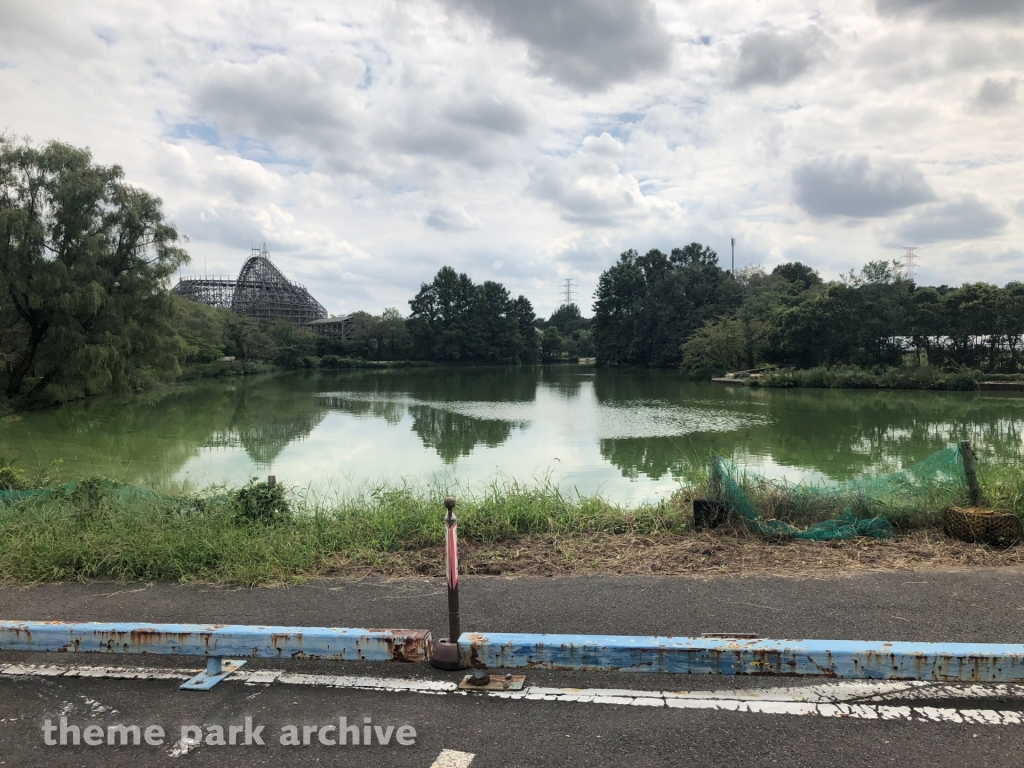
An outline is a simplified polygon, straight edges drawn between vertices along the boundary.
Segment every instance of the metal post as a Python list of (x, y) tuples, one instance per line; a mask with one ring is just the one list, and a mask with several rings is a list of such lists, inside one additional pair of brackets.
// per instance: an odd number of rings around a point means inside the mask
[(962, 441), (960, 444), (961, 452), (964, 468), (969, 490), (969, 497), (971, 506), (978, 506), (980, 502), (980, 488), (977, 477), (975, 462), (972, 449), (969, 441)]
[(222, 657), (208, 657), (207, 662), (207, 669), (206, 671), (207, 675), (212, 676), (221, 675), (223, 672)]
[(731, 263), (731, 272), (734, 277), (735, 275), (735, 238), (731, 238), (731, 248), (732, 252)]
[(435, 642), (432, 647), (431, 664), (436, 667), (450, 670), (465, 669), (468, 665), (462, 658), (459, 646), (459, 639), (461, 635), (458, 582), (457, 521), (453, 510), (456, 503), (455, 499), (449, 496), (443, 501), (447, 511), (445, 518), (445, 562), (448, 604), (449, 637)]
[(445, 520), (446, 530), (446, 570), (449, 624), (449, 642), (456, 642), (461, 635), (459, 601), (458, 584), (457, 525), (457, 521), (453, 511), (456, 502), (453, 497), (446, 497), (444, 502), (447, 512)]

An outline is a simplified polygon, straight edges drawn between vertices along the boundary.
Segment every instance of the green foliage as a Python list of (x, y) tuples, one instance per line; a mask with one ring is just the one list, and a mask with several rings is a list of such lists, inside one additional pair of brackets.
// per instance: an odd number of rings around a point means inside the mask
[(203, 364), (218, 360), (225, 355), (225, 350), (228, 344), (228, 329), (238, 316), (226, 308), (214, 307), (188, 300), (180, 296), (171, 294), (171, 322), (175, 331), (183, 343), (179, 361), (184, 364), (194, 363)]
[(276, 485), (271, 488), (267, 482), (261, 482), (252, 477), (248, 484), (236, 490), (232, 495), (235, 506), (235, 521), (241, 523), (269, 525), (281, 523), (291, 519), (292, 511), (283, 485)]
[(415, 297), (410, 301), (411, 314), (407, 324), (416, 357), (440, 362), (500, 364), (537, 362), (540, 351), (533, 328), (535, 317), (532, 306), (524, 296), (513, 299), (505, 287), (491, 280), (476, 286), (467, 275), (446, 266), (441, 269), (430, 284), (423, 284)]
[(188, 256), (179, 246), (176, 229), (164, 221), (160, 199), (125, 183), (121, 167), (94, 165), (90, 152), (53, 141), (39, 148), (0, 137), (0, 294), (6, 298), (0, 306), (0, 341), (6, 397), (23, 401), (63, 400), (94, 392), (130, 388), (136, 371), (148, 369), (137, 381), (176, 373), (183, 346), (171, 327), (171, 300), (163, 285)]
[(716, 253), (707, 247), (692, 243), (667, 255), (653, 249), (641, 257), (634, 249), (622, 253), (618, 262), (601, 275), (596, 293), (594, 327), (594, 344), (599, 363), (612, 365), (675, 366), (680, 362), (682, 346), (696, 330), (710, 320), (738, 309), (742, 301), (742, 289), (738, 282), (718, 266)]
[(548, 319), (545, 327), (554, 326), (562, 335), (571, 336), (574, 332), (589, 329), (592, 324), (592, 320), (582, 316), (580, 309), (575, 303), (568, 303), (560, 306)]
[(544, 360), (550, 362), (561, 358), (563, 349), (563, 339), (556, 326), (549, 326), (543, 333), (541, 339), (542, 356)]
[(776, 266), (772, 271), (772, 276), (781, 278), (802, 289), (807, 289), (822, 283), (820, 275), (810, 267), (799, 262), (790, 262)]
[[(0, 582), (82, 581), (91, 579), (140, 580), (199, 580), (253, 585), (315, 577), (326, 572), (337, 558), (357, 558), (371, 562), (376, 554), (439, 547), (443, 541), (443, 496), (456, 494), (460, 539), (486, 544), (548, 534), (571, 535), (592, 532), (654, 534), (684, 534), (690, 529), (689, 494), (703, 492), (706, 476), (674, 502), (628, 507), (611, 504), (598, 497), (569, 496), (552, 485), (524, 486), (509, 480), (474, 493), (455, 488), (380, 487), (346, 498), (319, 498), (309, 493), (285, 495), (295, 514), (278, 524), (240, 523), (237, 495), (215, 487), (202, 494), (176, 498), (96, 479), (85, 491), (73, 487), (64, 493), (0, 492)], [(849, 495), (797, 491), (746, 475), (738, 480), (762, 517), (803, 526), (834, 515)], [(919, 495), (921, 483), (909, 482), (911, 493), (899, 492), (901, 481), (879, 494), (889, 510), (880, 513), (902, 526), (932, 523), (944, 505), (963, 491), (959, 483), (932, 483), (935, 493)], [(980, 476), (985, 499), (994, 505), (1024, 515), (1024, 474), (1018, 467)], [(912, 467), (896, 476), (908, 478), (929, 476), (929, 466), (923, 474)], [(872, 505), (851, 509), (856, 518), (875, 513)]]
[(788, 364), (801, 370), (780, 375), (766, 383), (775, 386), (883, 387), (925, 389), (974, 389), (979, 378), (1024, 373), (1024, 282), (1011, 282), (1002, 288), (987, 284), (965, 284), (956, 289), (920, 287), (904, 278), (900, 263), (880, 261), (867, 263), (858, 274), (850, 273), (837, 282), (825, 284), (802, 263), (783, 264), (767, 276), (762, 270), (750, 269), (736, 273), (744, 297), (741, 306), (708, 322), (689, 336), (681, 347), (681, 367), (692, 371), (753, 369), (765, 363)]
[(758, 318), (744, 320), (724, 318), (709, 321), (692, 335), (682, 346), (681, 368), (694, 372), (709, 371), (721, 372), (752, 369), (762, 360), (767, 349), (768, 325)]
[(25, 471), (14, 466), (15, 461), (0, 456), (0, 491), (22, 490), (31, 486)]
[(819, 366), (807, 369), (766, 373), (756, 380), (750, 382), (755, 385), (777, 388), (791, 387), (853, 389), (892, 389), (970, 391), (978, 389), (978, 383), (983, 374), (979, 371), (961, 370), (947, 372), (928, 366), (881, 367), (872, 369), (844, 366), (829, 367)]
[(61, 460), (55, 460), (46, 468), (31, 476), (23, 469), (16, 467), (17, 460), (13, 458), (6, 458), (0, 455), (0, 491), (20, 491), (31, 489), (47, 488), (59, 483)]

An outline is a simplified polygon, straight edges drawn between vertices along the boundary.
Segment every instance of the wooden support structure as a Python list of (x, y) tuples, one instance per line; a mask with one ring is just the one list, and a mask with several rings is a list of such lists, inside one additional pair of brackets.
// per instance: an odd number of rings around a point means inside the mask
[(961, 454), (968, 486), (970, 503), (973, 506), (978, 506), (980, 502), (980, 487), (978, 482), (975, 461), (972, 449), (969, 441), (961, 441), (960, 446)]
[(309, 292), (303, 285), (288, 280), (269, 259), (265, 244), (262, 249), (253, 249), (251, 256), (244, 264), (236, 280), (204, 277), (182, 277), (172, 292), (185, 298), (210, 305), (228, 308), (241, 316), (264, 322), (280, 321), (300, 325), (327, 318), (328, 312)]

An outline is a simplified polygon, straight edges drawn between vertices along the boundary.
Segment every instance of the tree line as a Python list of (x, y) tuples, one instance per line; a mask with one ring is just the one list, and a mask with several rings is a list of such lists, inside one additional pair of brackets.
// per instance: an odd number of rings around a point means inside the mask
[(170, 278), (189, 258), (175, 227), (165, 219), (160, 199), (126, 183), (121, 167), (95, 164), (89, 151), (55, 141), (39, 147), (0, 136), (0, 412), (15, 404), (58, 402), (101, 392), (134, 390), (195, 373), (197, 369), (232, 358), (256, 370), (268, 365), (288, 368), (347, 367), (355, 361), (418, 360), (454, 364), (530, 364), (576, 352), (580, 329), (588, 323), (577, 312), (563, 339), (556, 326), (537, 319), (530, 301), (492, 280), (479, 284), (446, 266), (411, 299), (408, 319), (393, 307), (376, 316), (361, 312), (352, 315), (345, 339), (314, 335), (309, 329), (282, 323), (261, 324), (227, 310), (191, 302), (169, 293)]
[(1024, 337), (1024, 283), (1013, 281), (1001, 288), (987, 283), (967, 283), (960, 286), (919, 286), (906, 278), (899, 262), (875, 261), (837, 281), (823, 282), (815, 271), (799, 263), (781, 265), (770, 273), (755, 268), (735, 276), (744, 294), (740, 306), (704, 323), (680, 348), (680, 365), (691, 370), (751, 369), (764, 363), (790, 364), (798, 368), (846, 366), (870, 367), (931, 366), (944, 371), (965, 368), (990, 373), (1018, 373), (1024, 360), (1021, 354)]
[(224, 309), (197, 304), (169, 293), (170, 277), (189, 257), (174, 226), (165, 220), (159, 198), (126, 183), (121, 167), (94, 164), (89, 151), (54, 141), (41, 147), (0, 138), (0, 405), (62, 401), (100, 392), (138, 389), (193, 373), (228, 357), (252, 366), (269, 365), (288, 368), (345, 367), (356, 361), (426, 361), (448, 364), (526, 364), (590, 357), (607, 366), (681, 367), (695, 372), (751, 369), (766, 363), (788, 363), (799, 367), (924, 365), (1016, 374), (1024, 363), (1024, 284), (1014, 281), (1001, 288), (987, 283), (926, 287), (905, 278), (897, 262), (874, 262), (828, 283), (801, 262), (783, 264), (768, 272), (756, 266), (732, 272), (723, 269), (714, 250), (697, 242), (664, 252), (627, 250), (599, 278), (591, 320), (573, 303), (563, 305), (547, 319), (538, 318), (530, 301), (494, 281), (476, 282), (446, 265), (410, 299), (408, 317), (393, 307), (378, 315), (354, 313), (345, 339), (313, 335), (308, 329), (281, 323), (260, 324)]
[(737, 270), (735, 275), (719, 266), (716, 252), (694, 242), (667, 255), (654, 249), (642, 256), (630, 249), (600, 277), (595, 299), (594, 340), (599, 364), (682, 368), (694, 371), (745, 370), (768, 364), (790, 364), (802, 369), (820, 366), (892, 367), (929, 365), (942, 369), (964, 367), (991, 373), (1018, 373), (1024, 364), (1024, 283), (1013, 281), (1001, 288), (987, 283), (969, 283), (958, 286), (920, 286), (908, 279), (898, 261), (873, 261), (837, 280), (825, 282), (815, 270), (797, 261), (779, 265), (769, 272), (758, 266)]

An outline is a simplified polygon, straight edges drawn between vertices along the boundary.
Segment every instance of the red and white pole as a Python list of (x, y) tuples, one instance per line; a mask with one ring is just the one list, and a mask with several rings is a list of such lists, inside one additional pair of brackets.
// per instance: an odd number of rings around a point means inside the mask
[(449, 632), (448, 643), (456, 644), (461, 634), (458, 585), (457, 521), (453, 509), (456, 503), (454, 497), (446, 497), (444, 502), (447, 512), (445, 520), (446, 530), (446, 574), (448, 594)]

